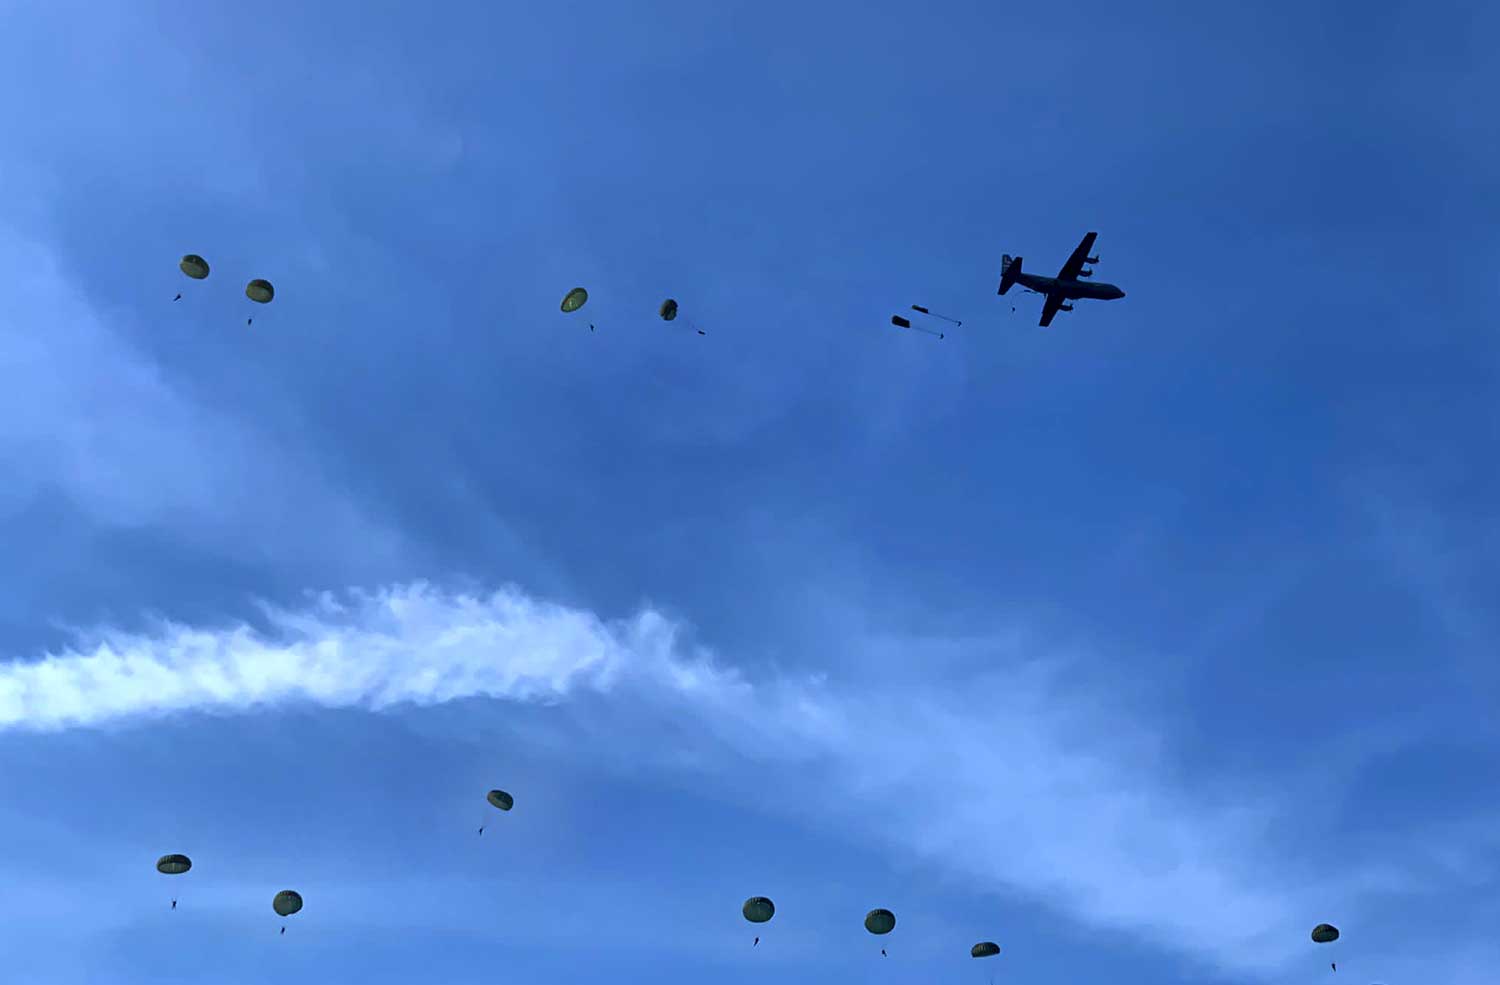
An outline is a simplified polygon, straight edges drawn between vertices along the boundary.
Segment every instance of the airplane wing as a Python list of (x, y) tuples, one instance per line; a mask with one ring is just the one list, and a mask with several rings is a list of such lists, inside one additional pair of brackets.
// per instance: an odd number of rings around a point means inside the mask
[(1070, 256), (1057, 276), (1057, 280), (1073, 280), (1077, 278), (1094, 244), (1097, 233), (1092, 231), (1085, 235), (1079, 245)]
[(1064, 300), (1062, 293), (1049, 293), (1045, 300), (1040, 322), (1040, 328), (1049, 326), (1053, 318), (1058, 311)]

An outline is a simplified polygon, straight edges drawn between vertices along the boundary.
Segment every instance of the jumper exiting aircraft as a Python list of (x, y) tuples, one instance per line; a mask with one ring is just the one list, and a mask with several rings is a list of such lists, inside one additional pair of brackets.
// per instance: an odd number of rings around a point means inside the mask
[(1039, 325), (1047, 328), (1057, 311), (1073, 311), (1073, 305), (1063, 303), (1068, 300), (1085, 299), (1111, 300), (1124, 297), (1125, 293), (1115, 285), (1104, 283), (1087, 283), (1082, 279), (1092, 277), (1092, 270), (1083, 268), (1084, 263), (1098, 263), (1098, 256), (1088, 256), (1098, 233), (1090, 231), (1086, 234), (1055, 278), (1022, 272), (1022, 257), (1012, 257), (1007, 254), (1002, 257), (1002, 277), (997, 294), (1004, 295), (1015, 284), (1019, 283), (1023, 288), (1046, 296)]

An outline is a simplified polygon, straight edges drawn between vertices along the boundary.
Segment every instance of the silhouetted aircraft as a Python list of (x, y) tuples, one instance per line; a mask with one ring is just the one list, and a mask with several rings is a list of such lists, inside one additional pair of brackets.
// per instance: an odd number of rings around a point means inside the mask
[(1084, 263), (1098, 263), (1098, 256), (1088, 256), (1098, 234), (1092, 231), (1087, 233), (1055, 277), (1024, 273), (1022, 269), (1022, 256), (1012, 257), (1007, 254), (1002, 256), (1002, 277), (997, 294), (1003, 295), (1017, 283), (1031, 292), (1046, 295), (1039, 326), (1047, 328), (1057, 311), (1073, 311), (1073, 306), (1063, 302), (1078, 299), (1112, 300), (1124, 297), (1125, 292), (1113, 284), (1087, 282), (1083, 279), (1092, 277), (1092, 270), (1083, 268)]

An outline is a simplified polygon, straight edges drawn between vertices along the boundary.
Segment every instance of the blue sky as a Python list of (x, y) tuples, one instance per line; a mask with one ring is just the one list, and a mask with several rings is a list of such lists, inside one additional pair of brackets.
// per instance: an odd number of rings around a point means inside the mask
[[(1328, 982), (1330, 950), (1344, 982), (1492, 982), (1500, 904), (1500, 669), (1496, 268), (1500, 255), (1493, 4), (998, 7), (990, 3), (262, 4), (253, 11), (97, 0), (15, 9), (1, 43), (0, 256), (9, 278), (0, 331), (0, 657), (0, 835), (7, 847), (0, 941), (17, 982), (253, 981), (519, 983), (619, 981)], [(1100, 276), (1129, 292), (1037, 326), (1038, 298), (995, 298), (1001, 252), (1056, 268), (1087, 229), (1099, 230)], [(942, 342), (891, 328), (888, 316), (915, 302), (964, 319)], [(779, 905), (757, 949), (738, 905), (756, 893)], [(269, 899), (290, 886), (308, 900), (282, 937)], [(151, 864), (169, 850), (193, 855), (194, 871), (170, 884)], [(278, 295), (247, 327), (249, 278), (272, 279)], [(859, 926), (874, 905), (899, 916), (883, 943)], [(214, 265), (202, 284), (175, 270), (186, 251)], [(491, 785), (517, 796), (504, 817), (483, 805)], [(1306, 937), (1324, 919), (1345, 932), (1331, 949)], [(582, 283), (589, 307), (564, 317), (558, 299)], [(665, 295), (683, 306), (676, 325), (653, 316)], [(999, 959), (968, 958), (979, 939), (999, 941)]]

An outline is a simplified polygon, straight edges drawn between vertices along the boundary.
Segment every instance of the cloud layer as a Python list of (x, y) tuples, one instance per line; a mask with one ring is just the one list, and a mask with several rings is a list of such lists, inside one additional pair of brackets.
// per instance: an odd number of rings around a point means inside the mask
[[(1046, 664), (1011, 656), (1004, 669), (952, 687), (887, 687), (878, 682), (834, 686), (814, 678), (752, 681), (707, 651), (686, 645), (684, 628), (649, 608), (618, 622), (533, 599), (513, 587), (476, 597), (419, 584), (316, 598), (299, 611), (264, 606), (265, 627), (196, 628), (164, 622), (141, 634), (101, 631), (63, 651), (0, 668), (0, 729), (53, 730), (189, 711), (238, 712), (292, 701), (378, 710), (475, 698), (549, 704), (596, 700), (649, 731), (653, 721), (694, 732), (694, 759), (656, 764), (724, 774), (734, 762), (754, 768), (797, 762), (797, 770), (779, 770), (781, 809), (838, 824), (970, 884), (969, 890), (1004, 892), (1042, 903), (1096, 928), (1129, 934), (1227, 971), (1268, 975), (1307, 958), (1304, 925), (1329, 908), (1350, 916), (1372, 884), (1396, 895), (1410, 889), (1408, 873), (1341, 863), (1342, 873), (1285, 871), (1269, 833), (1278, 805), (1268, 802), (1255, 811), (1218, 805), (1175, 779), (1163, 739)], [(630, 755), (651, 760), (646, 739)]]

